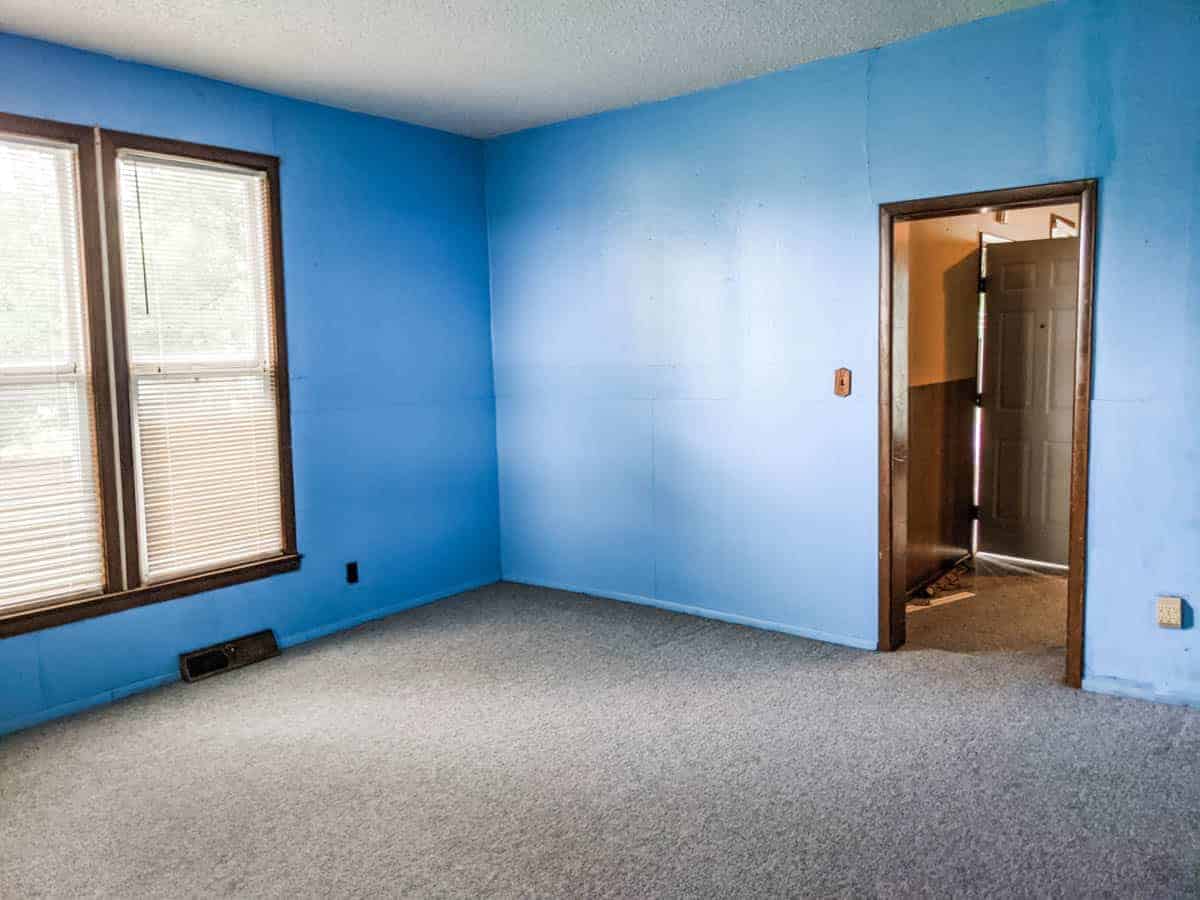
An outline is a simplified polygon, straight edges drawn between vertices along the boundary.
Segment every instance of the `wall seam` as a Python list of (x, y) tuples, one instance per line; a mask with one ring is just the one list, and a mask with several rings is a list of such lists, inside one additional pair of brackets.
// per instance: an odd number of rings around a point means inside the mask
[(487, 266), (487, 293), (489, 336), (489, 367), (490, 393), (493, 415), (492, 440), (495, 464), (496, 532), (497, 565), (500, 578), (504, 579), (505, 569), (503, 533), (502, 499), (500, 486), (501, 472), (499, 445), (499, 416), (497, 392), (495, 311), (494, 306), (494, 275), (491, 232), (491, 212), (488, 189), (489, 147), (491, 139), (477, 140), (482, 163), (480, 188), (482, 197), (484, 241)]
[(873, 205), (875, 198), (872, 176), (870, 141), (871, 90), (873, 74), (873, 63), (877, 51), (871, 50), (866, 52), (866, 64), (864, 68), (864, 97), (863, 120), (863, 143), (866, 173), (866, 179), (868, 194), (868, 199)]
[(650, 447), (651, 451), (650, 488), (651, 510), (651, 533), (650, 537), (652, 572), (652, 597), (658, 600), (659, 594), (657, 564), (658, 557), (657, 530), (657, 494), (656, 485), (657, 475), (656, 468), (657, 464), (656, 447), (656, 396), (650, 396)]

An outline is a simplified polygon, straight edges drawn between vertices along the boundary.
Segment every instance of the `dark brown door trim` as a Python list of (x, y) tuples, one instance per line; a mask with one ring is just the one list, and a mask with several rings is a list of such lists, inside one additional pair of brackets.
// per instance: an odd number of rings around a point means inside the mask
[(879, 649), (894, 650), (905, 641), (905, 602), (904, 577), (907, 543), (908, 411), (907, 407), (908, 365), (907, 328), (895, 329), (893, 323), (907, 321), (908, 308), (893, 295), (893, 243), (895, 222), (982, 211), (995, 207), (1005, 208), (1078, 202), (1080, 206), (1080, 256), (1076, 330), (1075, 385), (1072, 434), (1067, 621), (1066, 683), (1079, 688), (1083, 672), (1083, 625), (1086, 546), (1093, 295), (1097, 192), (1096, 180), (1075, 181), (885, 204), (880, 205), (879, 410)]

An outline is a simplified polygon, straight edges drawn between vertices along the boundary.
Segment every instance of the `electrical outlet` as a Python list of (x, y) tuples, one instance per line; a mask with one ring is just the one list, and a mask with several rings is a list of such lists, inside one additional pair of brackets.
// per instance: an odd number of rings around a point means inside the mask
[(1182, 598), (1174, 596), (1160, 596), (1157, 600), (1157, 623), (1160, 627), (1176, 629), (1182, 628)]

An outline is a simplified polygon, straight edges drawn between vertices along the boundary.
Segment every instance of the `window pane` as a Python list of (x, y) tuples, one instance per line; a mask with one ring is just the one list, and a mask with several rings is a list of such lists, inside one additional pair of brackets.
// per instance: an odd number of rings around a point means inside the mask
[(75, 154), (72, 148), (0, 136), (0, 610), (35, 605), (39, 602), (100, 592), (103, 585), (103, 560), (95, 457), (93, 411), (85, 333)]
[(72, 148), (19, 141), (0, 136), (0, 359), (1, 367), (61, 367), (82, 361), (84, 354), (75, 156)]
[(255, 373), (241, 376), (143, 376), (135, 381), (142, 515), (145, 527), (143, 570), (151, 580), (190, 571), (214, 570), (233, 561), (280, 554), (282, 547), (280, 496), (274, 378), (267, 374)]
[(268, 187), (261, 173), (127, 152), (119, 157), (121, 236), (123, 249), (141, 545), (141, 565), (145, 581), (156, 581), (282, 553), (283, 548), (276, 391), (272, 348)]
[(259, 173), (128, 154), (119, 157), (120, 203), (129, 357), (134, 365), (261, 363), (268, 357), (268, 250), (265, 177)]

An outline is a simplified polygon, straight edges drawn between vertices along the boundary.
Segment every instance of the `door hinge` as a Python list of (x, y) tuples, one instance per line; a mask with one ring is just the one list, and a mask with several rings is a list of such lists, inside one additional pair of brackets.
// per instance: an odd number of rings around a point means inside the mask
[(976, 407), (982, 408), (983, 404), (983, 393), (976, 393), (974, 399), (974, 403)]
[(969, 505), (970, 519), (973, 520), (981, 520), (981, 506), (976, 504)]
[(986, 293), (987, 285), (987, 278), (981, 275), (978, 280), (978, 293)]

